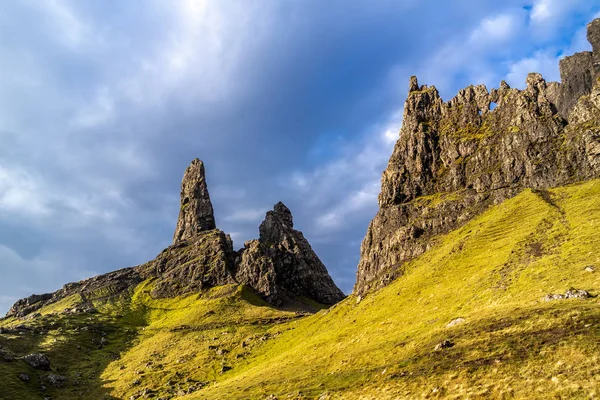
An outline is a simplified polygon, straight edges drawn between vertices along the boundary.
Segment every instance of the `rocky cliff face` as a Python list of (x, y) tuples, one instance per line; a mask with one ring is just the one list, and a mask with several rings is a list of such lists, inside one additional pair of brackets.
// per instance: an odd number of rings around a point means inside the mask
[(10, 309), (7, 316), (24, 317), (49, 304), (55, 303), (69, 296), (78, 295), (85, 307), (93, 307), (91, 302), (123, 295), (145, 279), (154, 279), (151, 294), (154, 298), (162, 298), (198, 292), (211, 287), (237, 283), (250, 286), (261, 296), (273, 305), (281, 305), (304, 298), (324, 304), (331, 305), (343, 299), (344, 295), (334, 283), (324, 266), (301, 233), (293, 228), (292, 212), (280, 202), (269, 212), (260, 227), (260, 239), (247, 242), (245, 247), (238, 252), (234, 251), (231, 237), (216, 227), (213, 209), (206, 182), (204, 164), (196, 158), (185, 171), (181, 188), (181, 205), (172, 245), (165, 249), (153, 260), (144, 264), (99, 276), (77, 283), (68, 284), (57, 292), (33, 296), (20, 300)]
[(435, 87), (419, 86), (416, 76), (411, 78), (400, 136), (383, 176), (379, 203), (380, 209), (370, 225), (362, 245), (355, 292), (362, 293), (385, 285), (402, 274), (402, 264), (424, 252), (433, 244), (432, 238), (456, 228), (492, 204), (500, 202), (528, 187), (540, 189), (567, 184), (600, 176), (600, 63), (600, 19), (588, 25), (588, 37), (595, 52), (580, 53), (565, 59), (560, 63), (562, 83), (546, 83), (541, 75), (533, 73), (527, 77), (525, 90), (512, 89), (504, 82), (496, 89), (489, 91), (482, 85), (462, 89), (450, 102), (444, 102)]

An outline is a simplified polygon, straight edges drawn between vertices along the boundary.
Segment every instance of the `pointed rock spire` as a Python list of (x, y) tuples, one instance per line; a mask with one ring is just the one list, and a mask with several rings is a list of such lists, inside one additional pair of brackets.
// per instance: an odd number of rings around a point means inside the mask
[(200, 232), (209, 230), (216, 229), (213, 207), (210, 199), (205, 177), (205, 171), (203, 162), (198, 159), (194, 159), (185, 171), (181, 187), (181, 203), (179, 216), (173, 240), (174, 243), (183, 240), (191, 238)]

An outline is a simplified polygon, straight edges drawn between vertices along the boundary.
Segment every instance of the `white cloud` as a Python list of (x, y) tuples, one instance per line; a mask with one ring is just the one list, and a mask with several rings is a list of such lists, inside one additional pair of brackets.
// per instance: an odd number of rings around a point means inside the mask
[(534, 55), (515, 62), (509, 65), (509, 71), (506, 76), (506, 81), (513, 87), (524, 88), (527, 75), (532, 72), (540, 73), (546, 81), (560, 81), (559, 64), (559, 60), (557, 56), (551, 53), (544, 51), (537, 51)]
[(315, 230), (320, 236), (343, 229), (355, 221), (375, 212), (377, 205), (377, 198), (380, 187), (380, 177), (392, 152), (393, 147), (398, 138), (398, 133), (401, 123), (401, 112), (395, 112), (390, 116), (385, 124), (375, 126), (357, 142), (346, 144), (342, 152), (330, 161), (307, 172), (295, 171), (289, 180), (292, 189), (298, 192), (298, 196), (308, 197), (306, 204), (313, 210)]
[(93, 101), (88, 104), (83, 105), (77, 112), (71, 122), (76, 128), (95, 128), (111, 121), (115, 115), (115, 102), (113, 97), (107, 87), (102, 87), (97, 92)]
[(224, 219), (227, 222), (240, 222), (244, 223), (255, 222), (260, 222), (265, 215), (267, 210), (263, 208), (243, 208), (233, 212), (232, 214), (226, 216)]
[(352, 218), (354, 214), (361, 214), (365, 209), (372, 208), (376, 202), (380, 187), (378, 182), (368, 182), (353, 192), (349, 193), (349, 197), (342, 199), (332, 207), (324, 214), (320, 215), (316, 218), (316, 225), (320, 230), (329, 231), (335, 231), (344, 227), (347, 218)]
[(100, 43), (99, 33), (97, 29), (93, 33), (90, 29), (91, 24), (83, 19), (75, 10), (74, 3), (66, 0), (46, 0), (42, 2), (33, 2), (30, 4), (39, 7), (45, 16), (43, 21), (47, 23), (49, 28), (48, 37), (55, 38), (65, 46), (71, 50), (79, 50), (84, 46), (88, 45), (90, 41)]
[(480, 25), (474, 29), (470, 36), (469, 41), (472, 43), (486, 46), (493, 43), (497, 44), (508, 40), (516, 36), (520, 33), (520, 19), (514, 14), (503, 14), (487, 18), (481, 21)]
[(8, 215), (12, 215), (16, 214), (30, 218), (48, 215), (50, 211), (46, 203), (45, 194), (39, 178), (24, 170), (19, 168), (0, 167), (0, 210)]
[(568, 16), (572, 15), (575, 12), (579, 12), (589, 8), (592, 3), (588, 0), (534, 0), (529, 15), (529, 20), (532, 32), (532, 36), (536, 40), (546, 41), (559, 36), (563, 33), (561, 29), (569, 20)]

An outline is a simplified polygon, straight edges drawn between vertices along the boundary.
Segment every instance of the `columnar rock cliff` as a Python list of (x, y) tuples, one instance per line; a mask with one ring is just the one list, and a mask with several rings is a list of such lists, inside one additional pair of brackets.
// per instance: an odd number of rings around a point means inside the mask
[(175, 231), (173, 244), (164, 250), (153, 260), (144, 264), (99, 276), (77, 283), (67, 284), (57, 292), (33, 296), (20, 300), (10, 309), (7, 316), (23, 317), (34, 312), (44, 306), (73, 295), (79, 295), (83, 301), (91, 307), (91, 301), (121, 295), (130, 291), (143, 280), (152, 279), (152, 295), (155, 299), (200, 292), (207, 288), (229, 284), (243, 284), (249, 286), (270, 303), (277, 306), (292, 302), (310, 300), (329, 306), (343, 299), (345, 295), (337, 287), (301, 232), (293, 229), (293, 218), (289, 209), (282, 203), (276, 204), (274, 210), (267, 213), (265, 220), (260, 226), (260, 238), (246, 243), (245, 247), (238, 252), (234, 251), (231, 237), (217, 228), (205, 176), (204, 164), (196, 158), (185, 171), (181, 187), (180, 211)]
[(400, 135), (383, 176), (379, 202), (380, 209), (370, 225), (362, 245), (355, 292), (362, 293), (385, 285), (402, 274), (403, 264), (426, 251), (434, 242), (435, 236), (455, 229), (489, 206), (513, 196), (525, 188), (536, 188), (543, 197), (543, 189), (600, 176), (600, 19), (588, 24), (588, 37), (594, 51), (577, 54), (560, 61), (562, 83), (547, 83), (538, 73), (528, 75), (525, 90), (512, 89), (504, 82), (490, 91), (483, 85), (469, 87), (460, 91), (452, 100), (444, 103), (435, 87), (419, 86), (416, 76), (411, 78)]

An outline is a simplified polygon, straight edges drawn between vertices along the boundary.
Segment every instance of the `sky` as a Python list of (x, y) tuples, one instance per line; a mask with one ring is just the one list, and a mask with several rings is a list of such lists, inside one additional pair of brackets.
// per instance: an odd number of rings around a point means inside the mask
[(421, 84), (435, 85), (447, 101), (465, 85), (484, 83), (491, 90), (504, 78), (512, 87), (523, 87), (528, 72), (540, 72), (548, 80), (559, 80), (558, 60), (566, 55), (591, 48), (585, 39), (585, 25), (600, 14), (600, 0), (458, 0), (452, 1), (412, 0), (394, 1), (176, 0), (0, 0), (0, 315), (19, 298), (59, 289), (63, 284), (148, 261), (171, 243), (179, 208), (179, 187), (184, 169), (196, 156), (204, 161), (218, 227), (232, 235), (236, 249), (257, 236), (260, 222), (276, 202), (282, 201), (293, 211), (296, 228), (302, 230), (338, 285), (347, 293), (352, 292), (362, 239), (376, 210), (381, 177), (398, 136), (410, 75), (417, 75)]

